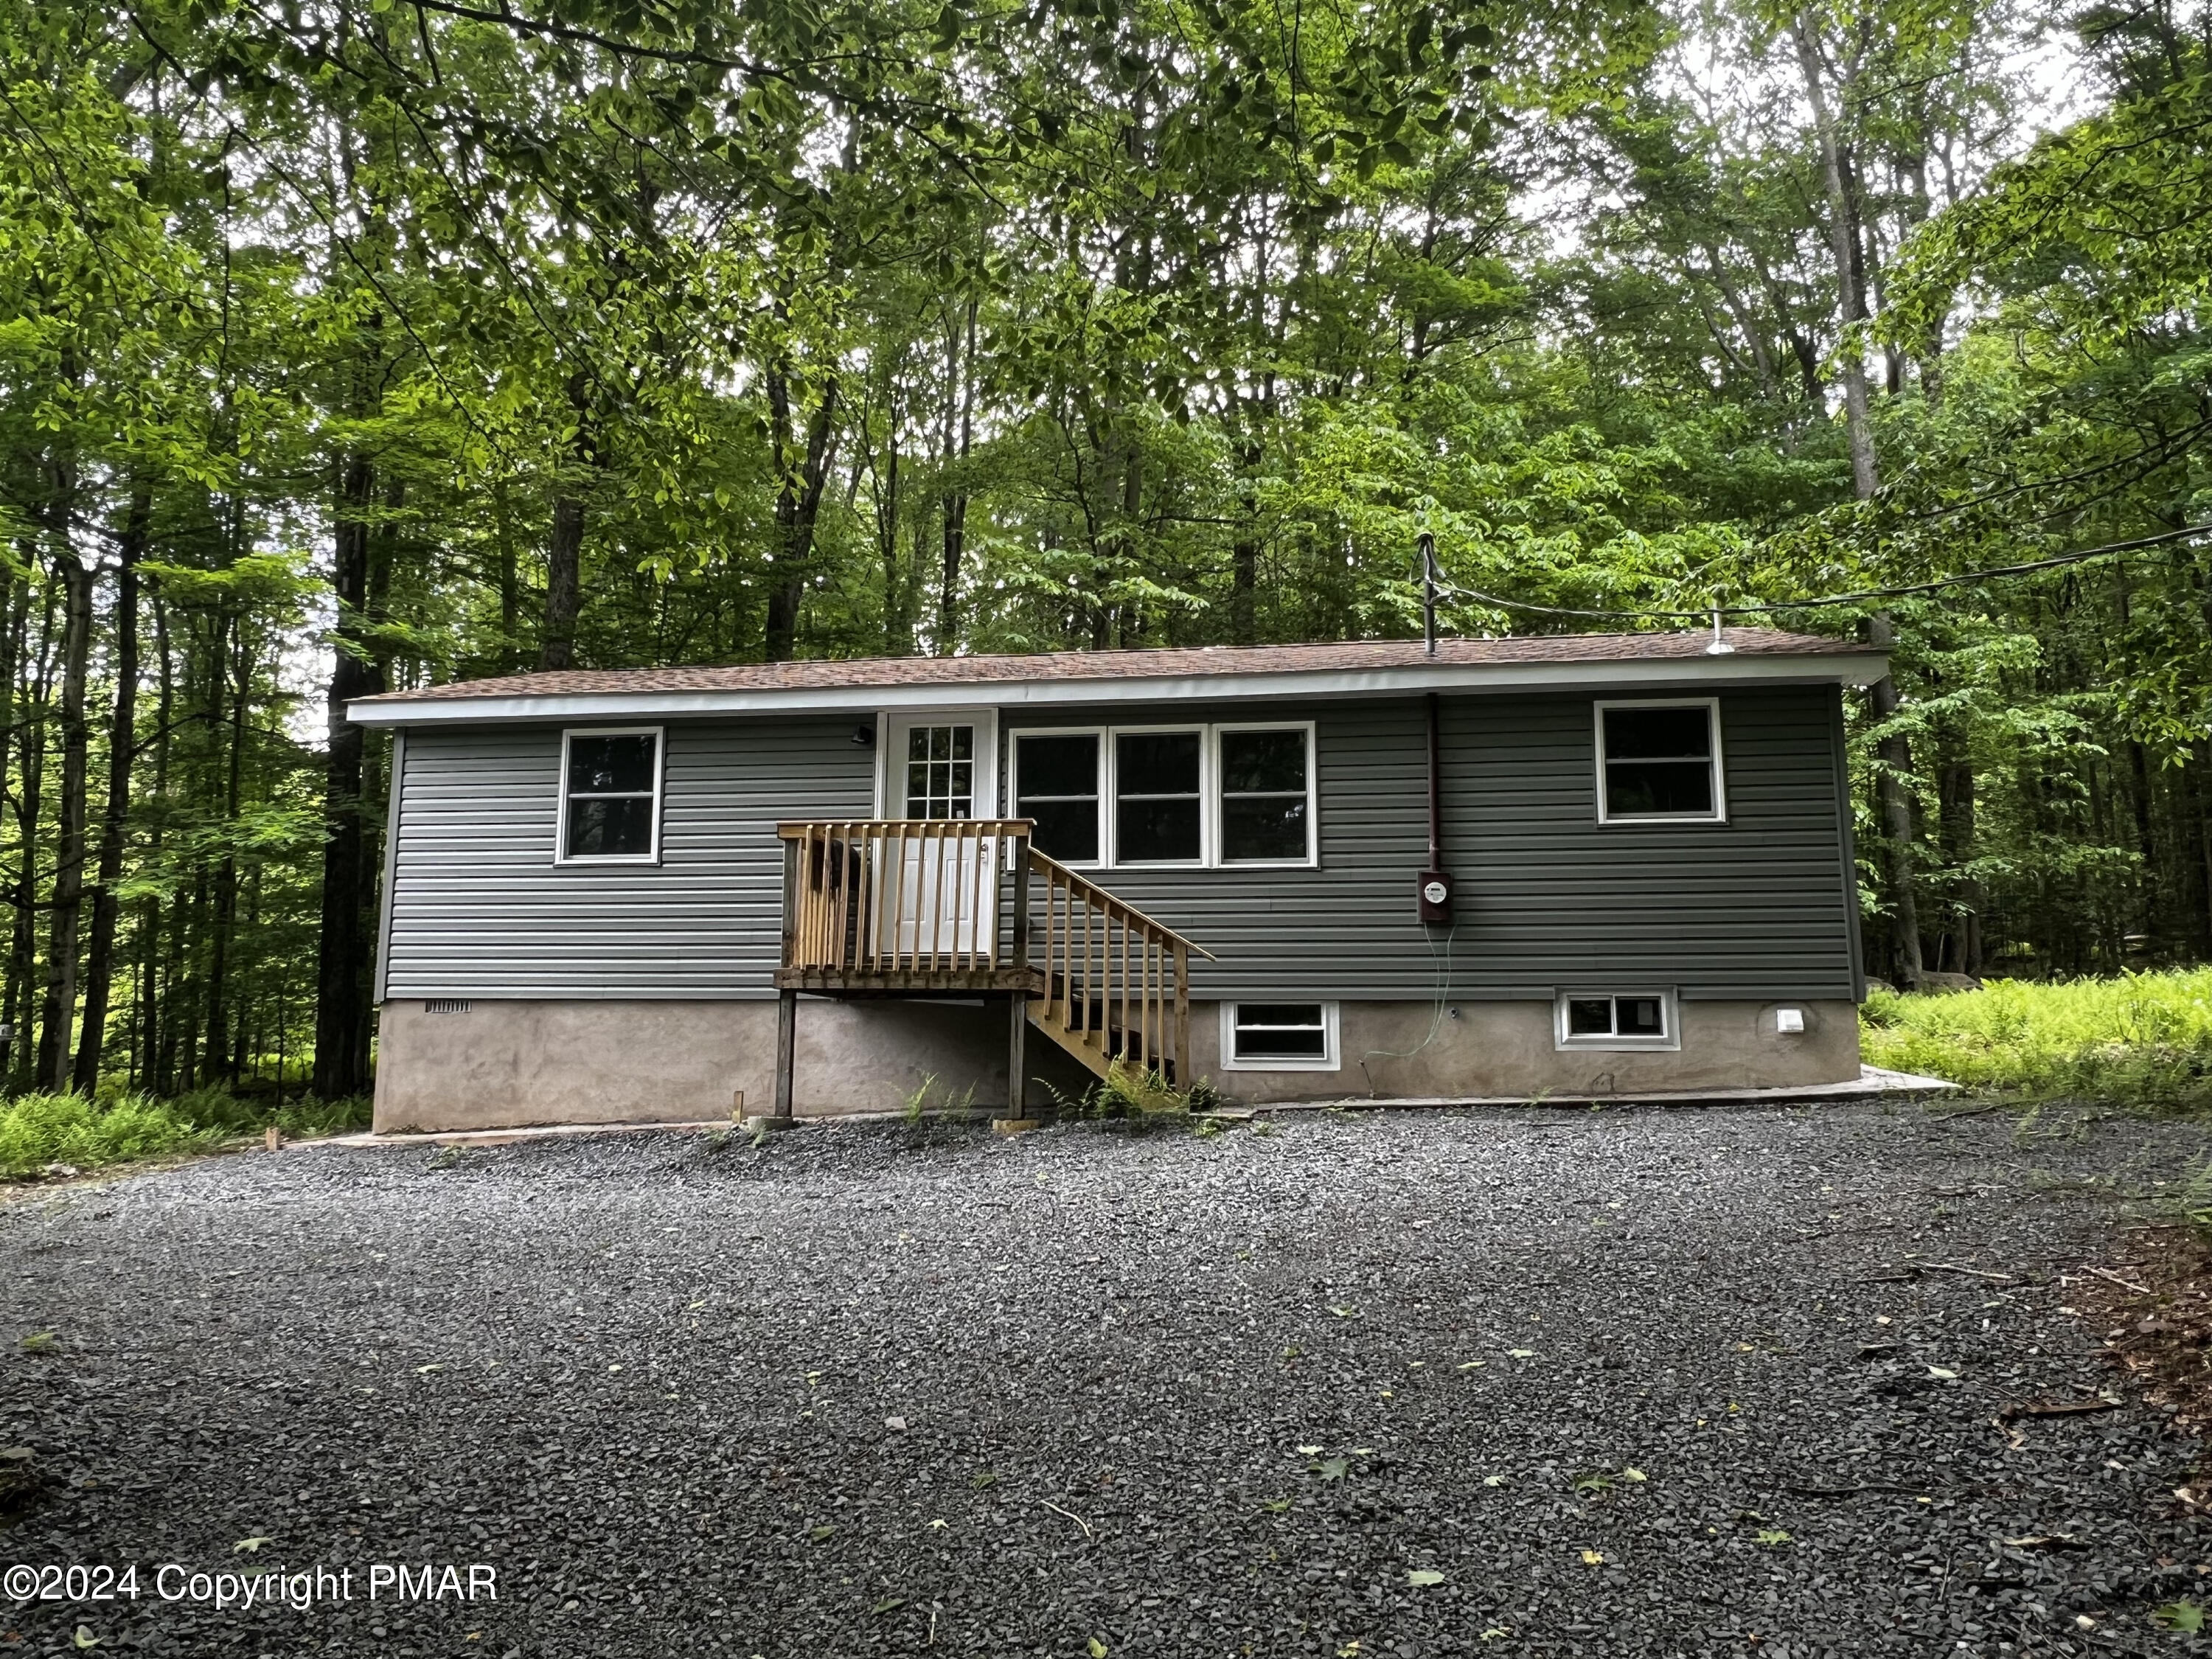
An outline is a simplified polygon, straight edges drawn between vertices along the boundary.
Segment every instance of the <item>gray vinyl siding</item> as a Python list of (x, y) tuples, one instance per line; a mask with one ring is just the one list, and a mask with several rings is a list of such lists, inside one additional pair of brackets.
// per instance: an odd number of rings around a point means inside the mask
[(422, 729), (407, 733), (398, 807), (386, 994), (392, 997), (712, 999), (770, 995), (781, 939), (781, 856), (775, 823), (811, 817), (867, 817), (873, 809), (873, 751), (854, 744), (851, 718), (668, 724), (659, 864), (555, 865), (561, 728)]
[[(1847, 999), (1854, 996), (1854, 910), (1839, 786), (1838, 691), (1815, 687), (1759, 689), (1721, 696), (1729, 823), (1642, 826), (1597, 824), (1592, 699), (1584, 695), (1446, 697), (1442, 704), (1446, 863), (1458, 884), (1447, 988), (1454, 998), (1537, 998), (1566, 988), (1674, 988), (1688, 999)], [(875, 752), (854, 744), (851, 716), (669, 723), (659, 865), (556, 866), (559, 728), (416, 729), (407, 733), (396, 814), (386, 994), (408, 998), (734, 998), (770, 996), (781, 931), (780, 819), (871, 815)], [(1194, 965), (1194, 994), (1205, 998), (1426, 999), (1437, 993), (1447, 939), (1414, 920), (1414, 878), (1426, 858), (1425, 734), (1422, 702), (1409, 699), (1212, 710), (1194, 703), (1127, 708), (1106, 724), (1316, 720), (1322, 855), (1319, 868), (1093, 871), (1093, 878), (1220, 957)], [(1008, 728), (1066, 723), (1008, 714)]]
[[(1445, 697), (1441, 708), (1445, 863), (1455, 880), (1455, 927), (1430, 933), (1415, 919), (1414, 887), (1427, 850), (1425, 714), (1419, 700), (1282, 707), (1267, 718), (1316, 719), (1321, 854), (1319, 868), (1105, 871), (1093, 878), (1220, 958), (1194, 966), (1194, 994), (1212, 998), (1429, 999), (1443, 983), (1455, 998), (1545, 998), (1567, 988), (1671, 988), (1695, 999), (1852, 998), (1852, 910), (1836, 781), (1832, 688), (1784, 688), (1721, 697), (1729, 823), (1638, 826), (1597, 823), (1593, 698), (1587, 696)], [(1127, 724), (1263, 717), (1184, 704), (1117, 714)]]

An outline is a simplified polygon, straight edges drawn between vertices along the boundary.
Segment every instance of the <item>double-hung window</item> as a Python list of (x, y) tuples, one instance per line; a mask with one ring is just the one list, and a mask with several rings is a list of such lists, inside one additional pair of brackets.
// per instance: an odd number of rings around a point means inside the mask
[(1116, 865), (1204, 863), (1204, 733), (1201, 728), (1181, 731), (1117, 731), (1114, 732), (1113, 860)]
[(1014, 811), (1034, 823), (1036, 849), (1065, 863), (1116, 866), (1311, 866), (1316, 860), (1315, 740), (1311, 722), (1018, 732), (1012, 743)]
[(1034, 821), (1033, 846), (1045, 854), (1065, 864), (1097, 865), (1102, 859), (1100, 805), (1103, 795), (1103, 732), (1086, 732), (1021, 733), (1016, 738), (1015, 791), (1017, 816)]
[(662, 770), (660, 728), (573, 730), (563, 733), (559, 862), (653, 862), (657, 860)]
[(1717, 700), (1703, 699), (1674, 702), (1601, 702), (1596, 705), (1599, 821), (1603, 823), (1721, 822), (1726, 818)]
[(1304, 863), (1310, 856), (1311, 727), (1225, 726), (1218, 730), (1219, 792), (1218, 836), (1220, 863)]
[(1224, 1070), (1339, 1070), (1338, 1006), (1332, 1002), (1276, 1003), (1236, 1002), (1221, 1005), (1221, 1055)]

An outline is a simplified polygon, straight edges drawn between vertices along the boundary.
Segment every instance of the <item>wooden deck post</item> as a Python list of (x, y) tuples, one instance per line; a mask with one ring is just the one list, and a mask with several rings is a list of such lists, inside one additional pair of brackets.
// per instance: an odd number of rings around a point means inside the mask
[[(1009, 965), (1018, 969), (1028, 966), (1030, 939), (1030, 843), (1028, 836), (1018, 834), (1012, 838), (1012, 902)], [(1018, 990), (1009, 995), (1008, 1060), (1009, 1064), (1009, 1117), (1019, 1121), (1026, 1116), (1026, 1072), (1025, 1043), (1029, 1012), (1027, 994)]]
[(793, 1119), (793, 1081), (797, 992), (787, 988), (780, 993), (779, 1000), (773, 1121), (787, 1124)]
[(1191, 1085), (1189, 1058), (1190, 1049), (1188, 946), (1179, 939), (1174, 945), (1175, 1088), (1187, 1091)]

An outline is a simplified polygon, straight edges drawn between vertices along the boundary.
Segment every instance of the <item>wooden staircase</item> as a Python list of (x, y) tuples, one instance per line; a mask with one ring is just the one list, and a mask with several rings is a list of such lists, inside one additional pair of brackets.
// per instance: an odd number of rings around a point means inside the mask
[(1042, 906), (1029, 911), (1032, 937), (1042, 946), (1032, 956), (1044, 968), (1045, 994), (1028, 1004), (1030, 1023), (1102, 1078), (1118, 1062), (1183, 1087), (1188, 1077), (1189, 1029), (1188, 963), (1193, 953), (1212, 960), (1210, 954), (1081, 875), (1042, 854), (1030, 853), (1030, 866), (1043, 879)]
[(1102, 1079), (1118, 1064), (1184, 1086), (1189, 1073), (1189, 958), (1211, 955), (1079, 873), (1032, 849), (1030, 820), (812, 820), (779, 824), (785, 862), (775, 1118), (790, 1117), (798, 993), (849, 999), (974, 994), (1007, 999), (1012, 1112), (1020, 1116), (1026, 1091), (1025, 1031), (1035, 1028)]

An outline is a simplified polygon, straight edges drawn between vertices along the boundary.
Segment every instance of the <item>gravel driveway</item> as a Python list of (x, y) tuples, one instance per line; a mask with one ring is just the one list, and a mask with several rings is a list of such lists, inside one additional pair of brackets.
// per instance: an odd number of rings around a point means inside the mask
[[(2018, 1120), (1863, 1108), (1300, 1115), (1210, 1138), (1068, 1127), (1002, 1142), (966, 1128), (810, 1127), (765, 1144), (653, 1133), (468, 1151), (307, 1148), (231, 1158), (0, 1206), (0, 1446), (28, 1447), (52, 1484), (0, 1538), (0, 1562), (141, 1564), (137, 1601), (0, 1607), (0, 1651), (71, 1652), (80, 1623), (106, 1653), (570, 1656), (1235, 1656), (2074, 1654), (2176, 1650), (2149, 1611), (2191, 1593), (2212, 1605), (2212, 1539), (2171, 1511), (2194, 1454), (2145, 1406), (1998, 1426), (2008, 1402), (2088, 1400), (2113, 1381), (2061, 1274), (2127, 1258), (2121, 1204), (2200, 1152), (2202, 1131), (2118, 1119)], [(158, 1565), (353, 1568), (352, 1600), (241, 1609), (160, 1599), (150, 1574)], [(457, 1566), (443, 1601), (366, 1598), (374, 1563)], [(470, 1565), (494, 1569), (498, 1601), (460, 1599)]]

